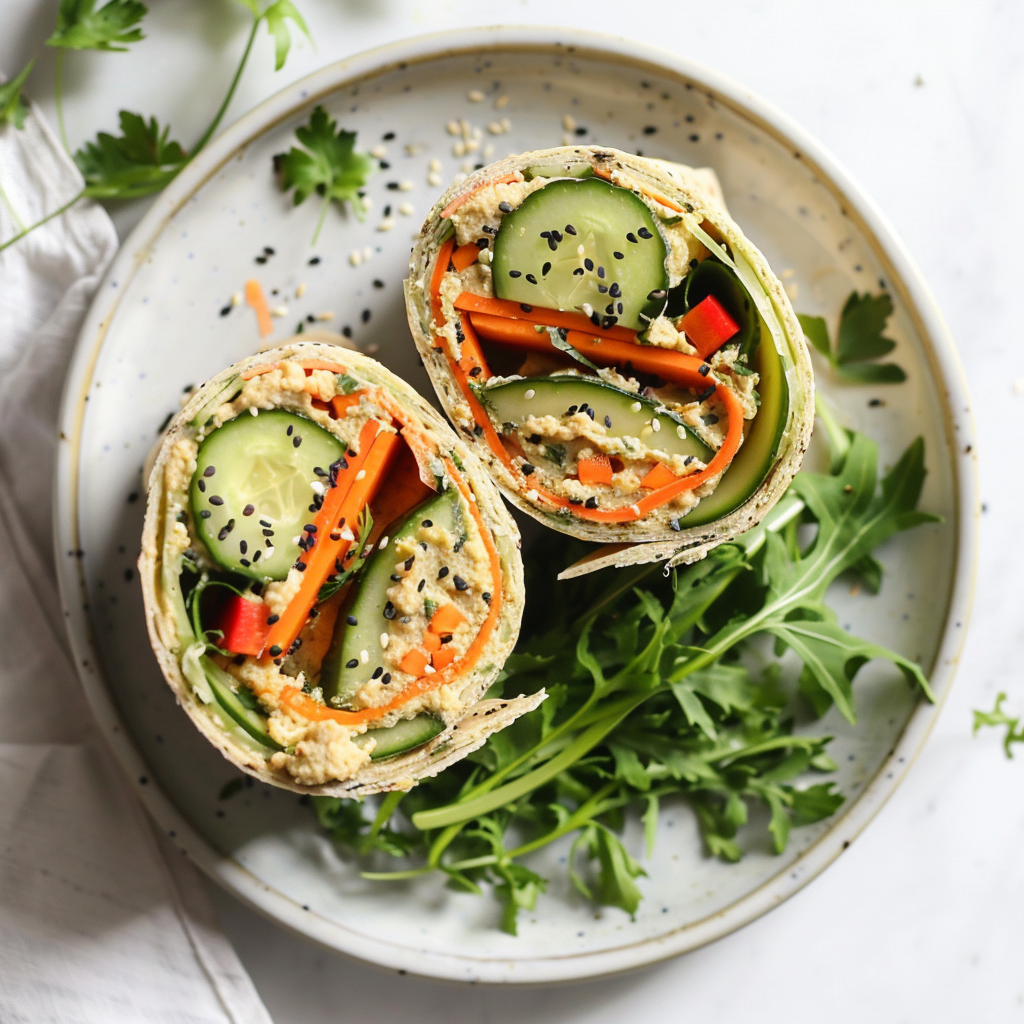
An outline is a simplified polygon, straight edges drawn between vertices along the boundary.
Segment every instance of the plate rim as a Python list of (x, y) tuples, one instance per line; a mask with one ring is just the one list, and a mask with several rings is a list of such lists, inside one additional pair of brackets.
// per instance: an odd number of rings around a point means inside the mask
[[(610, 34), (551, 26), (497, 25), (419, 35), (389, 43), (327, 65), (270, 96), (219, 134), (156, 200), (119, 249), (95, 295), (75, 344), (61, 402), (54, 488), (53, 531), (61, 601), (75, 665), (99, 729), (156, 824), (210, 877), (255, 909), (289, 930), (360, 961), (377, 967), (441, 980), (517, 984), (555, 983), (602, 977), (658, 963), (712, 942), (753, 921), (800, 890), (846, 849), (901, 783), (920, 752), (949, 693), (967, 630), (977, 572), (979, 507), (974, 427), (966, 379), (953, 343), (931, 291), (909, 253), (878, 208), (820, 142), (774, 106), (721, 73), (665, 49)], [(937, 704), (918, 703), (893, 748), (842, 818), (783, 870), (716, 913), (662, 935), (603, 950), (532, 959), (478, 958), (396, 945), (350, 931), (267, 886), (239, 862), (216, 851), (158, 786), (150, 783), (147, 762), (123, 722), (101, 672), (87, 612), (83, 559), (65, 553), (78, 551), (79, 448), (86, 404), (96, 362), (126, 287), (167, 224), (187, 201), (244, 146), (301, 108), (356, 81), (369, 79), (405, 64), (424, 63), (456, 54), (526, 50), (595, 57), (667, 74), (725, 104), (787, 147), (834, 195), (868, 241), (921, 338), (933, 376), (944, 388), (945, 441), (953, 474), (956, 554), (948, 605), (931, 679), (939, 697)]]

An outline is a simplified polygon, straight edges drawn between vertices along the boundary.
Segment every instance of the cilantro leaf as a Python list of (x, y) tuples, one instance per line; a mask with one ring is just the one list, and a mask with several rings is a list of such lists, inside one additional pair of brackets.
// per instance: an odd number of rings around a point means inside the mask
[(973, 730), (975, 734), (983, 727), (994, 727), (1005, 726), (1004, 747), (1006, 757), (1012, 759), (1013, 755), (1012, 746), (1017, 743), (1024, 743), (1024, 725), (1021, 725), (1022, 717), (1011, 717), (1002, 710), (1002, 706), (1007, 697), (1006, 692), (999, 692), (993, 710), (989, 712), (975, 710)]
[(123, 51), (127, 49), (126, 44), (140, 41), (145, 37), (138, 25), (147, 12), (147, 8), (137, 0), (111, 0), (98, 10), (94, 10), (96, 0), (61, 0), (54, 32), (46, 41), (46, 45), (59, 48), (80, 50), (87, 49), (110, 51)]
[(829, 361), (839, 376), (853, 383), (898, 383), (906, 380), (906, 374), (898, 364), (870, 362), (890, 353), (895, 347), (895, 342), (883, 335), (887, 322), (893, 311), (892, 299), (885, 291), (874, 297), (868, 293), (862, 295), (854, 291), (848, 297), (840, 316), (836, 346), (832, 346), (826, 321), (821, 317), (798, 313), (798, 318), (805, 335), (813, 347)]
[(22, 129), (29, 110), (21, 90), (35, 63), (34, 58), (26, 66), (18, 76), (0, 86), (0, 125), (11, 124), (18, 130)]
[(318, 235), (331, 200), (343, 205), (350, 202), (360, 220), (367, 210), (359, 193), (378, 164), (368, 154), (356, 152), (354, 148), (356, 133), (337, 129), (337, 122), (331, 118), (323, 107), (318, 105), (313, 111), (308, 124), (296, 129), (295, 136), (304, 148), (292, 147), (288, 153), (276, 154), (274, 161), (283, 192), (294, 188), (293, 202), (296, 206), (301, 204), (314, 192), (324, 198), (324, 206), (314, 240)]
[(121, 136), (114, 136), (101, 131), (94, 142), (88, 142), (74, 154), (74, 159), (86, 182), (85, 195), (97, 198), (130, 198), (147, 195), (163, 189), (176, 175), (189, 159), (179, 143), (168, 139), (169, 125), (161, 129), (154, 117), (147, 122), (141, 115), (122, 110), (119, 115)]

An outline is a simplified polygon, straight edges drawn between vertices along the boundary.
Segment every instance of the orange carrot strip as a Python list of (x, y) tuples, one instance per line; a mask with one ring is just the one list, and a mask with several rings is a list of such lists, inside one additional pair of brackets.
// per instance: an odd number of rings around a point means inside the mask
[(416, 649), (412, 649), (406, 653), (399, 663), (398, 668), (402, 671), (414, 677), (418, 678), (424, 675), (426, 666), (429, 664), (429, 658), (423, 651)]
[(289, 686), (283, 688), (279, 696), (279, 704), (312, 721), (330, 719), (351, 725), (378, 720), (422, 693), (440, 686), (470, 670), (480, 658), (499, 619), (503, 600), (501, 563), (494, 542), (468, 486), (449, 457), (443, 461), (449, 477), (463, 497), (478, 528), (488, 557), (491, 580), (491, 598), (487, 614), (476, 636), (463, 655), (431, 674), (420, 677), (386, 704), (353, 712), (335, 710), (317, 702), (297, 688)]
[[(438, 327), (443, 327), (446, 322), (441, 310), (440, 286), (443, 276), (448, 270), (451, 257), (455, 247), (454, 235), (443, 243), (439, 251), (432, 273), (430, 287), (430, 295), (432, 315)], [(435, 347), (440, 347), (440, 339), (435, 339)]]
[(455, 270), (460, 273), (477, 261), (480, 250), (474, 243), (468, 243), (453, 250), (451, 257), (451, 263)]
[(301, 554), (298, 561), (305, 565), (300, 588), (272, 628), (266, 640), (265, 656), (275, 648), (286, 653), (302, 629), (316, 601), (320, 588), (351, 547), (353, 541), (344, 539), (339, 531), (339, 524), (343, 518), (350, 537), (354, 533), (359, 515), (382, 481), (384, 471), (399, 441), (397, 434), (380, 431), (380, 424), (370, 419), (361, 430), (358, 454), (349, 458), (349, 465), (335, 487), (329, 490), (313, 524), (317, 527), (313, 546)]
[(273, 324), (265, 295), (259, 280), (251, 279), (245, 282), (244, 294), (246, 302), (256, 313), (260, 336), (265, 337), (273, 333)]
[(578, 462), (577, 477), (582, 484), (600, 484), (607, 485), (612, 483), (613, 473), (610, 458), (602, 452), (589, 457), (581, 458)]
[(467, 378), (471, 378), (480, 383), (489, 379), (492, 375), (469, 319), (465, 318), (462, 323), (462, 329), (463, 339), (460, 345), (459, 367)]
[(442, 606), (435, 611), (428, 626), (429, 631), (439, 636), (452, 633), (462, 624), (466, 621), (465, 617), (454, 604), (449, 603)]
[(646, 489), (655, 490), (673, 483), (678, 479), (663, 463), (656, 463), (652, 469), (645, 475), (641, 481), (640, 486)]
[(433, 653), (431, 657), (431, 663), (435, 671), (439, 671), (449, 666), (457, 657), (457, 653), (449, 644)]
[(364, 392), (360, 391), (345, 395), (337, 395), (332, 398), (330, 403), (334, 417), (339, 419), (345, 416), (348, 409), (358, 405)]
[(449, 217), (456, 209), (464, 203), (472, 196), (481, 190), (488, 187), (499, 184), (510, 183), (521, 180), (516, 172), (512, 172), (493, 180), (484, 182), (478, 185), (457, 197), (441, 212), (440, 217), (442, 219)]
[(628, 342), (635, 341), (636, 331), (616, 325), (605, 329), (598, 328), (582, 313), (571, 311), (560, 311), (511, 301), (476, 295), (468, 292), (462, 292), (455, 301), (455, 308), (473, 314), (482, 313), (513, 320), (596, 333), (602, 337)]
[(441, 641), (439, 636), (429, 631), (424, 632), (422, 640), (423, 649), (427, 651), (431, 655), (439, 650), (441, 646)]

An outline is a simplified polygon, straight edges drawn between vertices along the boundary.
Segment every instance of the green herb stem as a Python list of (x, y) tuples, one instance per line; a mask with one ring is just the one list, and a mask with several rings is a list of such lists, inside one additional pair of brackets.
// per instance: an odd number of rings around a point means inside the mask
[(62, 214), (80, 200), (85, 194), (84, 189), (63, 205), (38, 221), (24, 228), (17, 234), (0, 244), (0, 252), (17, 242), (26, 235)]
[(71, 153), (66, 133), (63, 109), (63, 70), (64, 52), (63, 48), (58, 48), (55, 63), (55, 102), (60, 139), (66, 152)]

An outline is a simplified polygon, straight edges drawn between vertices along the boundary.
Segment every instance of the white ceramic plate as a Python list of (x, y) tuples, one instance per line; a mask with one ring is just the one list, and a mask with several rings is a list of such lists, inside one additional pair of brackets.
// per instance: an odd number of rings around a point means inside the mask
[[(852, 796), (836, 819), (795, 831), (785, 856), (768, 853), (759, 820), (741, 837), (751, 852), (738, 866), (724, 865), (703, 855), (692, 815), (684, 805), (666, 812), (635, 922), (615, 908), (597, 913), (559, 880), (522, 921), (519, 939), (499, 932), (495, 902), (449, 892), (434, 880), (391, 886), (363, 882), (292, 794), (256, 785), (225, 801), (217, 795), (235, 773), (194, 731), (171, 697), (148, 647), (134, 566), (143, 515), (140, 472), (147, 452), (184, 390), (255, 349), (254, 315), (243, 306), (221, 314), (248, 276), (257, 276), (289, 314), (277, 320), (276, 339), (290, 335), (299, 319), (324, 311), (426, 394), (430, 389), (407, 332), (400, 287), (413, 234), (439, 188), (428, 184), (429, 161), (440, 160), (445, 185), (464, 163), (446, 126), (460, 117), (483, 133), (470, 162), (578, 139), (717, 169), (734, 216), (792, 290), (796, 308), (834, 319), (849, 291), (889, 289), (897, 305), (890, 332), (910, 379), (896, 388), (842, 387), (821, 372), (820, 385), (848, 424), (876, 438), (889, 464), (915, 435), (925, 435), (929, 473), (922, 504), (945, 519), (893, 541), (881, 554), (888, 571), (881, 597), (835, 592), (833, 603), (852, 630), (922, 661), (941, 700), (949, 688), (966, 621), (974, 566), (975, 494), (967, 397), (955, 354), (919, 275), (876, 211), (817, 144), (751, 94), (686, 60), (632, 43), (574, 31), (504, 27), (414, 39), (328, 67), (268, 100), (212, 143), (160, 197), (120, 252), (89, 314), (74, 357), (63, 408), (56, 532), (67, 619), (86, 690), (111, 744), (156, 820), (212, 877), (281, 923), (347, 954), (395, 969), (447, 979), (534, 983), (594, 976), (654, 962), (716, 939), (775, 906), (817, 874), (852, 840), (898, 784), (927, 735), (938, 709), (918, 702), (885, 666), (868, 666), (856, 684), (862, 723), (855, 731), (830, 715), (841, 788)], [(276, 187), (270, 163), (320, 102), (367, 147), (386, 145), (388, 166), (368, 186), (374, 207), (364, 224), (331, 210), (319, 243), (309, 248), (318, 212), (314, 200), (297, 209)], [(562, 848), (550, 850), (538, 870), (564, 880)], [(379, 230), (388, 204), (394, 228)], [(355, 267), (350, 253), (370, 254)]]

